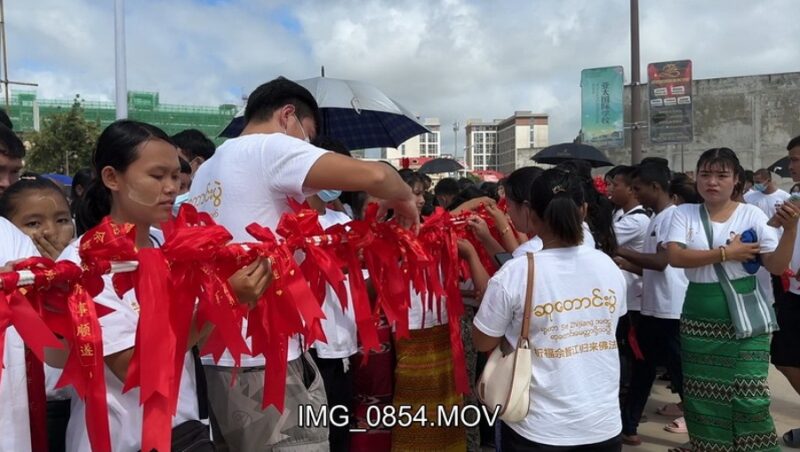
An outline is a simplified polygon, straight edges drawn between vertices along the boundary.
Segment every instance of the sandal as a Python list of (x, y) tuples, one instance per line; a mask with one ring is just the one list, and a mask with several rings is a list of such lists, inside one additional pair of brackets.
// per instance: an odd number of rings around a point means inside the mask
[(642, 442), (641, 438), (637, 435), (628, 435), (622, 434), (621, 437), (622, 443), (629, 446), (638, 446), (642, 444)]
[(673, 433), (688, 433), (688, 428), (687, 430), (686, 422), (684, 417), (679, 417), (671, 422), (671, 423), (666, 425), (663, 430)]
[(788, 447), (795, 448), (800, 448), (800, 428), (796, 428), (788, 431), (784, 433), (782, 437), (784, 442)]
[(656, 413), (663, 416), (672, 417), (680, 417), (684, 415), (683, 411), (677, 404), (673, 403), (669, 403), (657, 409)]

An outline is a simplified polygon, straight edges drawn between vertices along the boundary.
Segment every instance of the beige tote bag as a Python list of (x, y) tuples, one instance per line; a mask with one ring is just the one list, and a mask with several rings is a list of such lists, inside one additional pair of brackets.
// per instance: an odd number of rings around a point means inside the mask
[(528, 265), (527, 286), (521, 332), (515, 349), (505, 354), (503, 345), (508, 345), (507, 341), (503, 339), (502, 344), (494, 349), (490, 356), (478, 383), (477, 390), (479, 400), (490, 409), (500, 405), (499, 418), (507, 422), (517, 422), (522, 420), (527, 416), (530, 402), (530, 389), (532, 370), (532, 355), (528, 339), (532, 300), (534, 285), (534, 257), (532, 253), (527, 253)]

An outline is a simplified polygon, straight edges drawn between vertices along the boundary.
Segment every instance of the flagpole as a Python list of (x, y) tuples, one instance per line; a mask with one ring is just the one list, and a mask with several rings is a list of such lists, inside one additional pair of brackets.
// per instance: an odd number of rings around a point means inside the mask
[(126, 79), (126, 57), (124, 13), (124, 0), (115, 0), (115, 89), (116, 111), (116, 119), (126, 119), (128, 115), (127, 82)]

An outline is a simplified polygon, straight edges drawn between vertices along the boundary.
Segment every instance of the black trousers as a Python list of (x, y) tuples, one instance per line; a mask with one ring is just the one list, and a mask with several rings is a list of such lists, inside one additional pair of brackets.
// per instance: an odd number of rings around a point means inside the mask
[(643, 412), (657, 374), (656, 366), (664, 363), (671, 378), (672, 390), (682, 397), (683, 391), (683, 378), (681, 360), (680, 335), (680, 319), (663, 319), (642, 315), (639, 319), (637, 330), (637, 338), (645, 359), (632, 361), (632, 377), (628, 393), (622, 406), (622, 412), (623, 434), (628, 435), (635, 435)]
[(531, 441), (519, 434), (504, 423), (501, 423), (501, 451), (506, 452), (524, 451), (559, 452), (577, 451), (586, 452), (618, 452), (622, 450), (621, 436), (617, 435), (610, 439), (599, 443), (582, 445), (568, 446), (557, 446), (541, 444)]
[[(309, 352), (313, 358), (320, 372), (326, 392), (328, 407), (342, 405), (347, 407), (352, 412), (354, 378), (353, 369), (349, 368), (345, 373), (343, 358), (333, 359), (320, 358), (317, 354), (316, 350), (312, 348)], [(350, 449), (350, 435), (349, 426), (339, 427), (330, 424), (329, 431), (329, 435), (330, 451), (335, 452), (341, 451), (345, 452)]]

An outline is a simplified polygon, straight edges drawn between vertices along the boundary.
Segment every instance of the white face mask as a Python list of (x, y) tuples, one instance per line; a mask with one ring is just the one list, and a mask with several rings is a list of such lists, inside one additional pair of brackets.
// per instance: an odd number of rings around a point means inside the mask
[(322, 190), (317, 193), (317, 195), (325, 204), (332, 202), (340, 197), (342, 192), (338, 190)]
[(172, 211), (173, 215), (177, 216), (181, 205), (184, 203), (188, 202), (190, 198), (189, 193), (190, 192), (186, 192), (186, 193), (179, 195), (175, 198), (175, 200)]
[[(304, 138), (303, 139), (304, 142), (310, 143), (310, 139), (307, 134), (302, 124), (302, 122), (299, 117), (295, 114), (294, 116), (297, 121)], [(288, 130), (284, 128), (284, 134), (287, 135), (291, 136), (292, 135), (288, 134)]]

